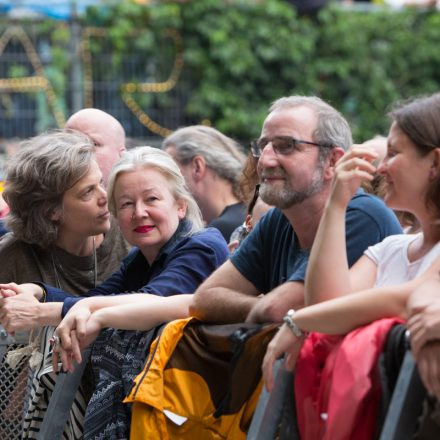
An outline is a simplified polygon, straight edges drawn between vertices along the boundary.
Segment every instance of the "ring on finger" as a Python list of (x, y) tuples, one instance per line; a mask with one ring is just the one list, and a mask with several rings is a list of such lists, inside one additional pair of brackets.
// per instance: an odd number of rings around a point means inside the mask
[(61, 341), (58, 335), (53, 335), (51, 339), (49, 341), (51, 346), (53, 347), (57, 347), (61, 345)]

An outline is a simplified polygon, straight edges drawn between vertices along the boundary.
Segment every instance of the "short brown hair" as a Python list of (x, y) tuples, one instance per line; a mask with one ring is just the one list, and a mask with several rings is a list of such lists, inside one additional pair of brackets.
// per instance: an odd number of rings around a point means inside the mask
[(58, 235), (58, 223), (51, 218), (57, 209), (62, 209), (62, 205), (64, 193), (89, 172), (94, 153), (94, 145), (88, 137), (78, 132), (58, 130), (42, 134), (21, 143), (20, 148), (9, 161), (3, 195), (10, 209), (6, 222), (7, 227), (15, 234), (16, 238), (28, 243), (37, 244), (44, 248), (54, 243)]

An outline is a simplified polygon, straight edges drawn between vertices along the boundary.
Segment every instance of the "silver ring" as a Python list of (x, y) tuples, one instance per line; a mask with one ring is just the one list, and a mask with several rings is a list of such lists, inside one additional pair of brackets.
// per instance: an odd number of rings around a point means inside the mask
[(50, 340), (51, 345), (53, 346), (57, 346), (61, 345), (61, 342), (59, 336), (55, 335), (53, 335), (53, 336)]

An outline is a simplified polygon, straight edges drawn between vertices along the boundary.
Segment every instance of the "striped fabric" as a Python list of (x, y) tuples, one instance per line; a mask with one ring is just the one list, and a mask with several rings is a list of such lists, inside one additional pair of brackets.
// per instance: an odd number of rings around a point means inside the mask
[[(52, 365), (52, 355), (49, 340), (52, 336), (54, 331), (54, 327), (43, 327), (38, 336), (41, 346), (42, 359), (35, 368), (30, 371), (30, 394), (27, 405), (27, 410), (25, 413), (22, 439), (36, 439), (44, 416), (47, 410), (48, 403), (56, 384), (57, 374), (53, 372)], [(82, 433), (85, 410), (87, 406), (82, 386), (81, 386), (76, 394), (72, 408), (62, 436), (62, 440), (77, 440), (82, 438)]]

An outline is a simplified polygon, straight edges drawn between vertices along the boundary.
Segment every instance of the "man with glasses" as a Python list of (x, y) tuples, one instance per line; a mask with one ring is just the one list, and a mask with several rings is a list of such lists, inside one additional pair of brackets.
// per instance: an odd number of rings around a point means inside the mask
[[(292, 96), (279, 99), (271, 107), (263, 125), (260, 138), (251, 144), (252, 153), (258, 160), (258, 171), (260, 178), (260, 195), (264, 202), (276, 207), (265, 215), (231, 258), (209, 277), (195, 293), (192, 314), (208, 322), (242, 322), (246, 320), (256, 322), (281, 322), (287, 311), (304, 306), (304, 281), (309, 254), (325, 204), (329, 195), (336, 162), (352, 144), (351, 132), (347, 122), (335, 109), (317, 97)], [(346, 215), (346, 230), (348, 259), (350, 266), (361, 256), (366, 248), (382, 240), (389, 235), (401, 233), (401, 227), (396, 217), (380, 199), (359, 190), (350, 203)]]

